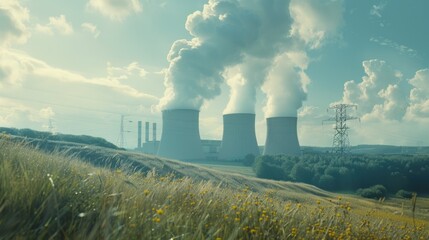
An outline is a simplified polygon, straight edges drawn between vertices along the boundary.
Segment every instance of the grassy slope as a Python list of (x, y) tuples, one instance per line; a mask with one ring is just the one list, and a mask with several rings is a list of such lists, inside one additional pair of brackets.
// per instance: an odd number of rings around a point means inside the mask
[[(240, 238), (249, 239), (271, 238), (285, 239), (297, 236), (319, 239), (324, 237), (336, 239), (352, 237), (383, 238), (429, 238), (428, 200), (418, 199), (417, 229), (413, 227), (409, 204), (399, 207), (402, 200), (392, 200), (382, 203), (346, 196), (340, 199), (333, 194), (309, 185), (257, 179), (236, 174), (224, 173), (190, 164), (169, 160), (164, 160), (133, 153), (117, 152), (95, 148), (83, 154), (71, 151), (72, 155), (91, 158), (96, 157), (98, 165), (104, 159), (115, 166), (121, 165), (123, 170), (113, 170), (91, 166), (76, 159), (58, 154), (47, 154), (14, 144), (1, 141), (0, 146), (0, 238), (36, 237), (41, 238), (65, 238), (125, 238), (137, 239), (141, 238), (216, 239)], [(125, 161), (135, 169), (145, 170), (154, 169), (144, 174), (140, 172), (127, 173)], [(175, 177), (164, 176), (169, 173), (174, 173)]]

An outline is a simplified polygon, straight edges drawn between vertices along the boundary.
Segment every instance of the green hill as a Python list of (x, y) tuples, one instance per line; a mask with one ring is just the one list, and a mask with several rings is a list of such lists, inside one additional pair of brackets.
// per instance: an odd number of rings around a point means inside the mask
[(0, 143), (0, 239), (65, 239), (259, 239), (357, 239), (408, 239), (429, 239), (429, 200), (418, 197), (415, 214), (417, 218), (413, 221), (411, 205), (407, 200), (393, 199), (382, 202), (366, 200), (349, 195), (342, 196), (321, 190), (311, 185), (258, 179), (237, 174), (224, 173), (191, 164), (134, 153), (90, 146), (74, 146), (54, 152), (46, 153), (28, 146), (11, 142), (7, 136), (3, 136)]
[(117, 146), (109, 142), (102, 138), (85, 135), (81, 135), (61, 134), (62, 133), (53, 134), (49, 132), (45, 132), (28, 129), (24, 129), (8, 128), (0, 127), (0, 133), (1, 133), (17, 137), (25, 138), (29, 141), (33, 140), (39, 140), (39, 139), (47, 141), (65, 142), (70, 143), (83, 144), (96, 146), (114, 149), (119, 149)]

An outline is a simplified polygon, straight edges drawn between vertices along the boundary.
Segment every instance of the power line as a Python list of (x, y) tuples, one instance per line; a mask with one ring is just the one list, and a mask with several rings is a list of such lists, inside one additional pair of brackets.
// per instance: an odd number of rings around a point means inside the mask
[(347, 125), (347, 120), (355, 120), (360, 118), (358, 118), (347, 114), (347, 109), (353, 109), (351, 108), (357, 109), (357, 105), (347, 104), (336, 104), (328, 108), (327, 111), (331, 110), (335, 110), (335, 116), (327, 119), (322, 122), (335, 122), (335, 128), (334, 126), (335, 133), (333, 139), (333, 153), (337, 154), (342, 155), (349, 153), (350, 149), (349, 150), (350, 144), (348, 136), (348, 131), (349, 127)]

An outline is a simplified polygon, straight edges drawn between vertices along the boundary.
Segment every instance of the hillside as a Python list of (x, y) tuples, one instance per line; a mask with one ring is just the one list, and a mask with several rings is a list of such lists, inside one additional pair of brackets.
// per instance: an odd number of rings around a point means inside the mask
[(97, 147), (73, 146), (48, 154), (3, 139), (0, 143), (0, 210), (0, 238), (38, 237), (43, 238), (83, 238), (87, 239), (102, 238), (127, 239), (160, 238), (195, 239), (207, 238), (212, 239), (291, 239), (297, 237), (317, 239), (324, 237), (330, 239), (364, 238), (379, 239), (386, 237), (390, 239), (413, 237), (425, 239), (429, 237), (429, 200), (418, 197), (415, 226), (412, 216), (411, 205), (408, 200), (392, 199), (384, 202), (370, 201), (348, 195), (339, 196), (305, 184), (264, 180), (216, 171), (188, 163)]
[(119, 149), (117, 146), (100, 137), (94, 137), (86, 135), (79, 135), (63, 134), (59, 133), (53, 134), (49, 132), (38, 131), (30, 129), (21, 129), (0, 127), (0, 133), (20, 138), (24, 138), (28, 140), (26, 141), (37, 140), (43, 139), (42, 140), (59, 142), (66, 143), (84, 144), (114, 149)]

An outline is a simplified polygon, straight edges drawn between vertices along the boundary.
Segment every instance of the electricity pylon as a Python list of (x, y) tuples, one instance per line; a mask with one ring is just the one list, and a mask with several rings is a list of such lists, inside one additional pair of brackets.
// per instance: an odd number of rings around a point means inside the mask
[[(126, 133), (130, 132), (132, 131), (125, 130), (125, 117), (129, 116), (127, 115), (121, 115), (121, 121), (120, 130), (120, 134), (118, 142), (119, 143), (119, 147), (123, 148), (126, 147), (125, 134)], [(127, 122), (132, 122), (131, 120)]]
[(334, 128), (335, 132), (333, 140), (333, 147), (332, 152), (339, 155), (343, 155), (349, 153), (350, 149), (349, 148), (350, 145), (348, 135), (348, 131), (349, 127), (347, 125), (347, 120), (355, 120), (360, 118), (358, 118), (347, 114), (347, 109), (353, 108), (357, 109), (357, 105), (349, 104), (337, 104), (330, 106), (327, 110), (329, 113), (329, 110), (335, 110), (335, 116), (325, 120), (322, 122), (335, 122), (335, 126)]

